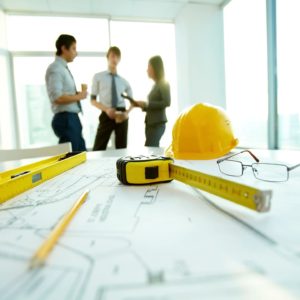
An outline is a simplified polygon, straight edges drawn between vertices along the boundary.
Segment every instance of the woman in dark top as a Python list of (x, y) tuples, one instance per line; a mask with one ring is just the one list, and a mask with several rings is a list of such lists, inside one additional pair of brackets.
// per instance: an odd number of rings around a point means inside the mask
[(166, 113), (166, 107), (170, 106), (171, 99), (170, 94), (170, 88), (169, 83), (165, 81), (164, 67), (162, 59), (160, 56), (154, 56), (149, 60), (148, 67), (147, 71), (148, 75), (155, 83), (153, 87), (148, 96), (148, 102), (142, 101), (136, 101), (136, 105), (142, 108), (142, 110), (146, 112), (145, 123), (145, 131), (146, 139), (145, 146), (159, 147), (159, 143), (161, 138), (164, 133), (166, 125), (167, 120)]

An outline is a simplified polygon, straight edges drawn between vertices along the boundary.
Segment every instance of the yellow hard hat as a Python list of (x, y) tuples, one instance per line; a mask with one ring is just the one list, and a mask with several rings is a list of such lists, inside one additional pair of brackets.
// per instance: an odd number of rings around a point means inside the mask
[(193, 159), (197, 160), (218, 158), (226, 154), (238, 144), (238, 139), (234, 138), (230, 120), (229, 119), (222, 108), (204, 103), (199, 103), (190, 107), (180, 114), (174, 125), (172, 133), (172, 144), (166, 149), (165, 154), (177, 159)]

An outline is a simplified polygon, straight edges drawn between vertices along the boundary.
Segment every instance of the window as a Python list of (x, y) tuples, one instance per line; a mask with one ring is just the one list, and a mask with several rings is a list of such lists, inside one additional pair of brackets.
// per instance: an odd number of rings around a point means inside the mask
[(10, 80), (10, 75), (9, 69), (10, 63), (9, 54), (6, 48), (6, 42), (5, 19), (5, 15), (0, 9), (0, 71), (0, 108), (0, 148), (10, 148), (16, 145), (14, 142), (16, 138), (7, 128), (14, 128), (12, 111), (12, 100), (11, 89), (9, 84)]
[(106, 19), (92, 18), (57, 17), (34, 16), (18, 16), (10, 15), (7, 17), (8, 39), (8, 49), (14, 51), (51, 51), (55, 52), (55, 42), (58, 36), (63, 33), (74, 35), (77, 41), (78, 47), (77, 51), (106, 51), (109, 43), (108, 32), (108, 22)]
[(0, 49), (3, 48), (7, 49), (6, 48), (6, 32), (5, 15), (0, 9)]
[[(52, 115), (48, 98), (45, 86), (45, 72), (48, 65), (52, 62), (53, 58), (49, 57), (16, 57), (14, 60), (14, 67), (17, 107), (21, 147), (39, 146), (43, 146), (56, 143), (57, 139), (53, 133), (51, 127), (51, 123)], [(34, 65), (34, 72), (31, 71)]]
[(300, 91), (299, 87), (300, 81), (299, 71), (300, 69), (300, 41), (299, 37), (300, 33), (300, 21), (299, 16), (300, 4), (299, 0), (277, 0), (277, 54), (278, 76), (278, 106), (279, 128), (279, 144), (280, 148), (300, 148)]
[(15, 125), (13, 121), (13, 108), (11, 91), (9, 83), (10, 82), (9, 63), (9, 56), (7, 52), (0, 49), (0, 68), (1, 72), (0, 81), (0, 108), (1, 106), (0, 113), (0, 148), (4, 148), (8, 149), (12, 147), (15, 147), (16, 133), (15, 129)]
[(249, 147), (267, 147), (268, 96), (267, 67), (267, 46), (266, 23), (266, 2), (259, 0), (232, 0), (224, 9), (224, 22), (225, 56), (226, 88), (226, 96), (227, 110), (232, 120), (235, 133), (240, 141), (240, 146)]

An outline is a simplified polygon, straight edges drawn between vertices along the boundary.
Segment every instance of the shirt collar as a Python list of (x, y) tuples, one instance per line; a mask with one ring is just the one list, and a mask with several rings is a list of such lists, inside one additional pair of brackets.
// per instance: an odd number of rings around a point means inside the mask
[(55, 61), (59, 62), (61, 64), (65, 67), (67, 67), (67, 63), (62, 57), (58, 56), (56, 56)]
[(118, 73), (113, 73), (115, 74), (111, 73), (111, 72), (108, 68), (107, 73), (107, 74), (116, 76), (117, 78), (119, 76)]

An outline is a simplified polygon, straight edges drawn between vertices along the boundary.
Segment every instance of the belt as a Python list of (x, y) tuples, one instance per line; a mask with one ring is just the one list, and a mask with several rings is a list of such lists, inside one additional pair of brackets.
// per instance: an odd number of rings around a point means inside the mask
[(62, 111), (64, 112), (59, 112), (55, 113), (56, 115), (61, 114), (77, 114), (80, 112), (74, 112)]

